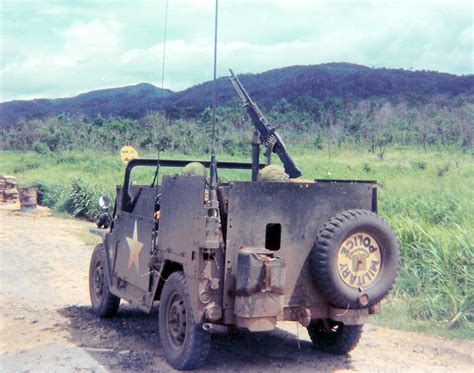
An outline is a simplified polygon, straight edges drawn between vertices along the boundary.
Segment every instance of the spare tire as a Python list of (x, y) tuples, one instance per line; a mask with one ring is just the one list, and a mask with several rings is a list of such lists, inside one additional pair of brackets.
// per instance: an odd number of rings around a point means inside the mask
[(393, 231), (387, 223), (376, 214), (366, 210), (347, 210), (330, 219), (320, 231), (311, 253), (312, 274), (321, 293), (326, 296), (329, 301), (333, 306), (343, 308), (365, 308), (377, 303), (390, 291), (398, 272), (400, 256), (399, 243)]

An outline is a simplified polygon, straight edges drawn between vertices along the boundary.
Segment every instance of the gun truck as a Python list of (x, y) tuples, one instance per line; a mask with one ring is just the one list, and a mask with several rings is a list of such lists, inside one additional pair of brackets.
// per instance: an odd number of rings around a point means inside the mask
[[(297, 322), (307, 328), (315, 349), (336, 354), (345, 354), (356, 346), (368, 317), (380, 311), (380, 301), (387, 295), (397, 275), (399, 259), (399, 245), (391, 228), (377, 213), (377, 182), (370, 180), (298, 180), (301, 172), (288, 153), (285, 144), (250, 97), (235, 74), (231, 72), (231, 80), (255, 126), (252, 163), (240, 162), (216, 162), (216, 169), (240, 169), (253, 171), (249, 180), (222, 181), (210, 182), (207, 171), (213, 165), (208, 161), (140, 159), (131, 160), (126, 167), (123, 185), (117, 187), (114, 211), (109, 211), (110, 200), (101, 197), (100, 203), (104, 210), (93, 233), (102, 236), (102, 242), (93, 251), (89, 272), (89, 288), (93, 313), (101, 317), (112, 317), (118, 312), (121, 299), (128, 302), (149, 313), (154, 304), (159, 304), (158, 331), (165, 357), (172, 367), (182, 370), (195, 369), (203, 365), (209, 353), (212, 333), (226, 333), (237, 328), (252, 331), (271, 331), (282, 319)], [(285, 178), (278, 180), (259, 177), (271, 165), (259, 164), (258, 159), (259, 142), (265, 144), (268, 164), (273, 151), (283, 160)], [(134, 170), (147, 167), (153, 171), (163, 167), (180, 167), (183, 171), (146, 184), (133, 182)]]

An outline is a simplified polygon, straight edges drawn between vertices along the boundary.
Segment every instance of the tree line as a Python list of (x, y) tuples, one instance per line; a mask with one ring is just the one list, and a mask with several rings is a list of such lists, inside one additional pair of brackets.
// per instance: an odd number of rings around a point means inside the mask
[[(472, 148), (474, 141), (474, 99), (473, 95), (447, 96), (439, 95), (414, 102), (404, 99), (369, 98), (364, 100), (355, 100), (336, 98), (321, 101), (308, 96), (299, 97), (291, 103), (282, 98), (263, 110), (269, 120), (290, 146), (321, 149), (353, 144), (364, 146), (370, 151), (383, 156), (386, 145), (420, 145), (425, 148), (434, 145)], [(153, 112), (140, 119), (133, 119), (99, 115), (92, 120), (81, 116), (64, 114), (43, 119), (33, 119), (22, 122), (0, 133), (0, 147), (4, 150), (35, 150), (39, 152), (56, 152), (72, 150), (97, 150), (114, 151), (127, 143), (141, 149), (172, 151), (187, 153), (208, 153), (210, 144), (211, 110), (207, 108), (194, 118), (172, 118), (163, 113)], [(218, 107), (217, 116), (217, 134), (219, 151), (231, 154), (247, 153), (253, 128), (245, 112), (237, 106)]]

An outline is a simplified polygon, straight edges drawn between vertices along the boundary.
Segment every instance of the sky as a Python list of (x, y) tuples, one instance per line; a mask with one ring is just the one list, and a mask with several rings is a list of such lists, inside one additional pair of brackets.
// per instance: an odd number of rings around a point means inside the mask
[[(228, 75), (229, 67), (238, 73), (257, 73), (284, 66), (316, 64), (332, 62), (348, 62), (374, 67), (433, 70), (457, 74), (473, 74), (474, 53), (473, 2), (460, 0), (431, 1), (297, 0), (219, 0), (218, 76)], [(165, 12), (165, 0), (0, 0), (1, 59), (0, 68), (0, 102), (18, 99), (69, 97), (91, 90), (123, 86), (145, 82), (161, 87)], [(214, 0), (168, 0), (168, 11), (164, 87), (177, 91), (213, 78)]]

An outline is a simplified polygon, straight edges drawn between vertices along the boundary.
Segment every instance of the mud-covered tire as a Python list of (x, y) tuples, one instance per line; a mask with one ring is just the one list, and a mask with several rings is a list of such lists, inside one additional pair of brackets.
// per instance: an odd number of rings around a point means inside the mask
[(105, 259), (105, 250), (102, 243), (95, 247), (91, 258), (89, 272), (89, 288), (92, 310), (98, 316), (106, 318), (114, 316), (118, 310), (121, 299), (110, 292), (108, 277), (106, 272)]
[(368, 307), (380, 301), (391, 289), (398, 273), (400, 254), (399, 243), (392, 229), (384, 220), (374, 213), (366, 210), (347, 210), (330, 219), (323, 227), (319, 233), (311, 253), (311, 267), (313, 276), (317, 286), (333, 306), (341, 308), (363, 308)]
[(179, 370), (192, 370), (197, 369), (203, 365), (210, 351), (210, 336), (200, 325), (195, 322), (188, 290), (184, 273), (180, 271), (172, 273), (167, 279), (164, 285), (160, 300), (159, 315), (159, 335), (166, 359), (170, 365)]
[(314, 348), (319, 351), (333, 354), (344, 355), (354, 349), (358, 343), (362, 333), (362, 325), (348, 325), (330, 320), (323, 322), (323, 320), (312, 320), (309, 326), (307, 327), (308, 333), (313, 343)]

